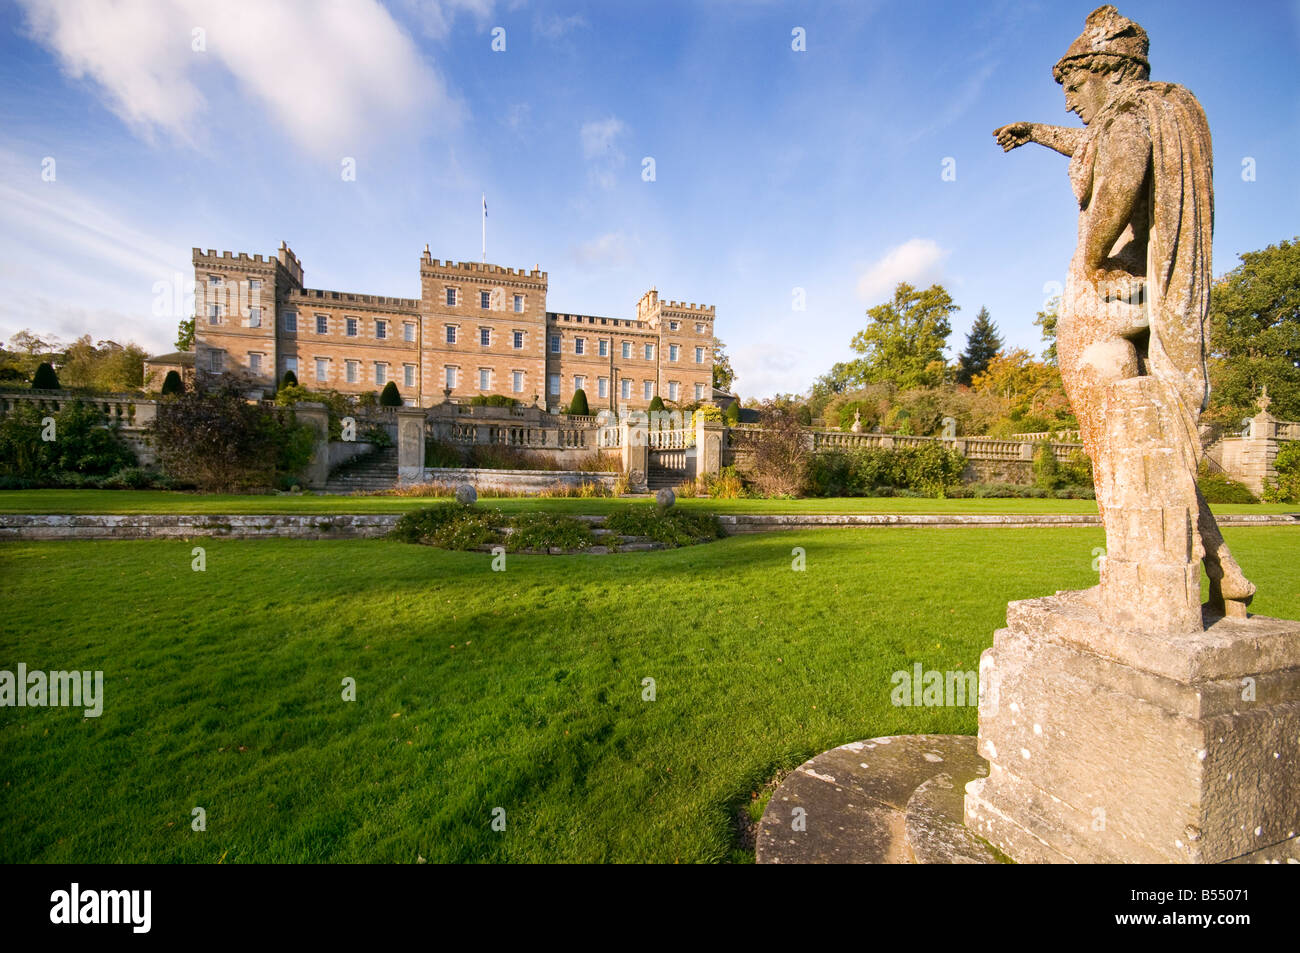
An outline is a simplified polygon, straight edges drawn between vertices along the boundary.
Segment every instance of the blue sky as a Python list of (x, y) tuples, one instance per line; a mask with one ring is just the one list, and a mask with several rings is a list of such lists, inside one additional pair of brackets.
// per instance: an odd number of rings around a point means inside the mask
[[(956, 354), (979, 307), (986, 304), (1010, 345), (1041, 348), (1033, 318), (1064, 273), (1073, 247), (1076, 215), (1063, 157), (1031, 145), (1004, 156), (990, 131), (1015, 119), (1077, 125), (1049, 71), (1096, 3), (850, 2), (575, 3), (373, 0), (135, 0), (112, 4), (67, 0), (0, 5), (0, 340), (21, 329), (137, 341), (155, 351), (171, 349), (177, 317), (160, 305), (156, 283), (191, 279), (190, 247), (271, 253), (284, 238), (303, 260), (309, 287), (418, 297), (418, 258), (426, 242), (435, 257), (475, 261), (480, 255), (480, 193), (489, 197), (488, 260), (549, 271), (549, 309), (626, 317), (651, 284), (666, 297), (713, 304), (745, 397), (800, 390), (849, 352), (849, 339), (898, 280), (943, 282), (960, 306), (950, 344)], [(1235, 267), (1237, 255), (1300, 233), (1300, 2), (1133, 2), (1116, 4), (1151, 34), (1153, 78), (1183, 83), (1202, 100), (1212, 128), (1216, 167), (1215, 273)], [(806, 51), (791, 49), (796, 26), (806, 33)], [(504, 29), (505, 51), (492, 51), (493, 29)], [(655, 160), (655, 181), (642, 179), (645, 157)], [(946, 158), (955, 160), (955, 181), (942, 180)], [(340, 174), (347, 157), (355, 160), (355, 181)], [(1243, 160), (1253, 159), (1254, 181), (1243, 180)]]

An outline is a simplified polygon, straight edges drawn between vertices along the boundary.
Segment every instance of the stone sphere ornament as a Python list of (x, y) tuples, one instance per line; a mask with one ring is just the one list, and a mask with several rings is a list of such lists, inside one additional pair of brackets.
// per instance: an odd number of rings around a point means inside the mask
[(676, 501), (676, 496), (673, 490), (668, 488), (660, 488), (656, 494), (656, 501), (659, 509), (666, 510), (674, 506)]
[(455, 492), (455, 497), (458, 502), (466, 506), (473, 505), (477, 500), (477, 491), (473, 485), (466, 483), (458, 486)]

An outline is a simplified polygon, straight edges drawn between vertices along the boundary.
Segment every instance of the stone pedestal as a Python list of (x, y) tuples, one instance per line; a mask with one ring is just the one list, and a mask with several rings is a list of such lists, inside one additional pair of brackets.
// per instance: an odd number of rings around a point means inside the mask
[(294, 417), (297, 422), (311, 426), (316, 434), (312, 457), (305, 471), (301, 475), (306, 486), (310, 489), (320, 489), (325, 486), (329, 476), (329, 412), (324, 404), (313, 402), (302, 402), (295, 405), (293, 409)]
[(623, 472), (628, 476), (628, 488), (633, 492), (646, 492), (648, 488), (647, 482), (649, 465), (649, 434), (646, 416), (638, 411), (623, 417), (620, 425), (621, 461)]
[(1093, 590), (1009, 603), (1007, 624), (981, 658), (979, 753), (990, 762), (990, 775), (966, 786), (966, 826), (1019, 862), (1106, 862), (1199, 863), (1300, 859), (1300, 631), (1300, 623), (1263, 617), (1203, 619), (1203, 627), (1175, 635), (1120, 629), (1102, 619)]
[(700, 481), (707, 477), (715, 477), (720, 473), (725, 426), (721, 421), (707, 419), (697, 416), (695, 420), (696, 440), (696, 479)]
[(398, 440), (398, 481), (403, 484), (423, 481), (425, 450), (426, 411), (422, 408), (401, 407), (396, 409)]

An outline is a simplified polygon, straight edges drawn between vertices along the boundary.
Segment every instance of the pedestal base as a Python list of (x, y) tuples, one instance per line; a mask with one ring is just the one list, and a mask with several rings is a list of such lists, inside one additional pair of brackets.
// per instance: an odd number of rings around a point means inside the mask
[(1019, 862), (1125, 862), (1192, 863), (1300, 858), (1300, 623), (1262, 617), (1205, 619), (1205, 630), (1162, 637), (1115, 629), (1103, 622), (1089, 593), (1060, 593), (1052, 597), (1010, 603), (1007, 623), (981, 658), (979, 753), (990, 762), (990, 775), (966, 786), (965, 815), (967, 827)]

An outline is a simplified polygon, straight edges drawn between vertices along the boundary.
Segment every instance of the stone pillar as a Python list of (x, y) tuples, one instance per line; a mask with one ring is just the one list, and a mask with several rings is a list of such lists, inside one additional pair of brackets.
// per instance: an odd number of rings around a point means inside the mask
[(695, 478), (701, 481), (707, 476), (716, 476), (720, 473), (722, 456), (723, 442), (727, 428), (721, 421), (706, 419), (697, 415), (695, 419), (696, 469)]
[(1190, 423), (1172, 387), (1156, 378), (1147, 375), (1114, 383), (1107, 393), (1101, 417), (1099, 462), (1095, 483), (1106, 529), (1107, 552), (1100, 561), (1102, 619), (1114, 627), (1178, 634), (1201, 628), (1200, 578), (1203, 549), (1197, 523), (1196, 457), (1199, 447), (1190, 436)]
[(317, 433), (311, 460), (301, 477), (309, 489), (320, 489), (325, 486), (329, 475), (329, 411), (323, 403), (303, 402), (295, 405), (293, 409), (295, 420), (312, 427)]
[(398, 436), (398, 483), (422, 482), (425, 456), (425, 433), (426, 413), (423, 408), (400, 407), (396, 409)]
[(645, 492), (648, 488), (647, 482), (649, 461), (648, 428), (645, 415), (640, 413), (634, 413), (623, 417), (620, 424), (622, 468), (628, 479), (629, 489), (634, 492)]

